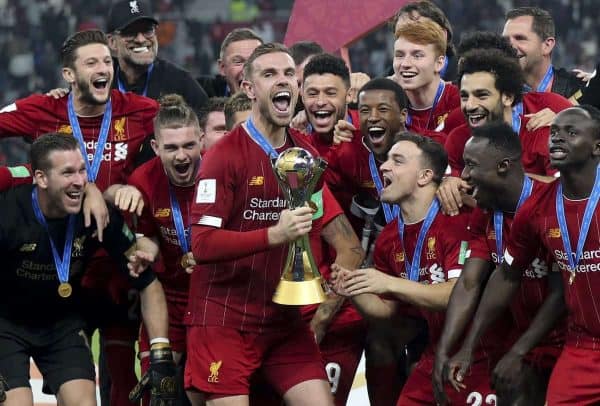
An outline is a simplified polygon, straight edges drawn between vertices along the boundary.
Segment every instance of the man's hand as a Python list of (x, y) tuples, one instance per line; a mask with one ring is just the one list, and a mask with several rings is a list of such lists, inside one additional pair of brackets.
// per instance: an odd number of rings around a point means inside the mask
[(124, 211), (135, 212), (139, 217), (142, 213), (144, 205), (144, 201), (141, 193), (136, 187), (129, 185), (123, 185), (117, 190), (115, 194), (114, 203), (120, 210)]
[(448, 359), (446, 354), (436, 353), (432, 375), (432, 383), (434, 395), (435, 400), (437, 405), (442, 406), (447, 404), (447, 399), (444, 387), (445, 380), (444, 379), (444, 372), (447, 367), (447, 363)]
[(533, 114), (527, 114), (523, 116), (529, 118), (529, 121), (527, 122), (526, 129), (529, 131), (534, 131), (538, 129), (543, 127), (550, 126), (553, 120), (557, 114), (548, 108), (545, 108)]
[(468, 374), (472, 361), (472, 351), (462, 348), (461, 350), (454, 355), (447, 363), (447, 368), (444, 368), (445, 378), (459, 393), (461, 389), (465, 389), (464, 378)]
[(153, 345), (150, 352), (150, 365), (149, 369), (129, 394), (129, 401), (137, 404), (146, 390), (150, 389), (150, 406), (174, 406), (177, 398), (176, 370), (170, 345), (161, 343)]
[(156, 259), (159, 253), (159, 247), (156, 242), (146, 237), (140, 237), (130, 248), (125, 254), (129, 262), (127, 264), (130, 276), (136, 278), (150, 266)]
[(350, 82), (351, 82), (347, 98), (350, 99), (346, 101), (349, 103), (357, 103), (358, 99), (358, 93), (364, 84), (366, 84), (371, 78), (367, 74), (360, 72), (353, 72), (350, 76)]
[(188, 266), (184, 269), (186, 273), (190, 274), (193, 273), (195, 265), (197, 265), (197, 264), (194, 257), (192, 252), (188, 252), (184, 254), (184, 255), (186, 259), (185, 262), (186, 262)]
[(6, 381), (3, 377), (4, 376), (0, 375), (0, 403), (5, 401), (6, 399), (6, 393), (9, 389), (8, 385)]
[(307, 206), (303, 206), (292, 210), (286, 209), (281, 212), (279, 220), (276, 225), (269, 227), (268, 234), (269, 243), (271, 246), (275, 246), (291, 242), (308, 233), (312, 227), (312, 223), (313, 209)]
[(358, 269), (346, 275), (345, 279), (342, 283), (343, 291), (347, 292), (349, 295), (353, 296), (365, 293), (371, 293), (379, 295), (387, 293), (389, 290), (390, 281), (391, 277), (388, 275), (373, 268), (368, 268), (364, 269)]
[(497, 364), (493, 371), (491, 379), (492, 388), (498, 392), (503, 393), (509, 393), (513, 391), (518, 387), (520, 380), (524, 373), (522, 360), (522, 356), (512, 351), (508, 351)]
[(69, 94), (70, 90), (69, 88), (54, 88), (56, 89), (52, 89), (45, 94), (46, 96), (50, 96), (54, 98), (54, 99), (58, 99), (63, 97)]
[(346, 278), (353, 272), (335, 263), (331, 265), (330, 286), (333, 291), (338, 295), (345, 297), (352, 296), (344, 289), (343, 284)]
[(302, 132), (307, 133), (309, 123), (307, 117), (306, 113), (304, 110), (300, 110), (293, 118), (290, 124), (290, 127)]
[(463, 204), (463, 194), (467, 192), (471, 189), (467, 182), (457, 177), (448, 176), (444, 178), (437, 191), (436, 195), (441, 204), (442, 212), (450, 216), (458, 215)]
[(580, 79), (580, 80), (584, 82), (588, 82), (593, 78), (594, 78), (597, 72), (595, 71), (591, 72), (587, 72), (580, 69), (572, 69), (572, 72), (575, 73), (576, 77)]
[(334, 134), (333, 141), (334, 145), (338, 145), (344, 142), (351, 142), (354, 136), (353, 132), (357, 129), (350, 123), (344, 119), (342, 120), (338, 120), (334, 128)]
[(102, 193), (94, 183), (87, 183), (85, 190), (85, 197), (83, 204), (84, 223), (85, 227), (89, 227), (91, 224), (91, 217), (93, 216), (96, 222), (98, 239), (101, 243), (103, 240), (103, 231), (108, 224), (110, 219), (108, 209)]

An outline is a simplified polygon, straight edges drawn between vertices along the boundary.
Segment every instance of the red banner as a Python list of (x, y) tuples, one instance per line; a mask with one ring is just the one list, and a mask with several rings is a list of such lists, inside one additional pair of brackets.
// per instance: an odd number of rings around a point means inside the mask
[(388, 21), (409, 0), (379, 0), (375, 1), (365, 0), (295, 0), (284, 41), (285, 45), (289, 46), (298, 41), (311, 40), (317, 42), (328, 52), (334, 52), (347, 45), (359, 39)]

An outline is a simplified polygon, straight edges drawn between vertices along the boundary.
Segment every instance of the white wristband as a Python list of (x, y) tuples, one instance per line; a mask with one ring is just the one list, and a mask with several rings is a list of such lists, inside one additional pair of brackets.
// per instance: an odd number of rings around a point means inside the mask
[(162, 343), (168, 344), (170, 343), (168, 338), (164, 337), (157, 337), (150, 340), (150, 344), (151, 346), (155, 344)]

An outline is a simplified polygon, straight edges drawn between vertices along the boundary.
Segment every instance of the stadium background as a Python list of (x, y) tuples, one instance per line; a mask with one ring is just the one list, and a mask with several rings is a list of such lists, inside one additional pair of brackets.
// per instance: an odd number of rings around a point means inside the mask
[[(63, 40), (70, 34), (78, 30), (93, 28), (103, 29), (111, 0), (0, 0), (0, 105), (4, 106), (18, 98), (64, 85), (61, 78), (58, 51)], [(151, 0), (155, 12), (161, 23), (158, 30), (160, 56), (185, 67), (195, 76), (216, 74), (220, 43), (232, 28), (243, 26), (252, 27), (267, 41), (282, 41), (294, 0)], [(452, 24), (456, 45), (462, 32), (476, 30), (502, 31), (505, 11), (516, 6), (535, 5), (550, 10), (556, 23), (557, 39), (553, 60), (555, 66), (593, 71), (597, 59), (599, 32), (595, 23), (600, 18), (600, 0), (545, 0), (533, 1), (511, 0), (437, 0), (436, 2), (445, 12)], [(393, 38), (390, 28), (385, 25), (349, 46), (352, 70), (365, 72), (373, 77), (384, 74), (391, 66)], [(0, 140), (0, 165), (13, 165), (27, 161), (28, 144), (16, 139)], [(361, 389), (362, 379), (360, 372), (350, 402), (358, 406), (367, 398)], [(36, 404), (53, 404), (52, 398), (43, 396), (39, 390), (40, 382), (34, 374), (32, 383), (36, 394)], [(347, 0), (342, 3), (349, 7), (352, 1)], [(331, 10), (333, 15), (345, 10)], [(406, 2), (398, 0), (398, 8)]]

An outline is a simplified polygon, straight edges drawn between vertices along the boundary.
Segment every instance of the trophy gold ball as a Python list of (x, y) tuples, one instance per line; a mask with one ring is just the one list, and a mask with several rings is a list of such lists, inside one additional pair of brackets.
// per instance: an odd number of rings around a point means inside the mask
[[(323, 302), (326, 298), (327, 287), (318, 269), (311, 251), (308, 235), (304, 235), (289, 244), (288, 253), (280, 281), (273, 297), (275, 303), (287, 305), (303, 305)], [(289, 209), (293, 210), (311, 203), (311, 197), (320, 177), (328, 164), (322, 158), (315, 158), (308, 150), (297, 147), (292, 147), (283, 151), (273, 163), (273, 169), (281, 189), (286, 199)]]

